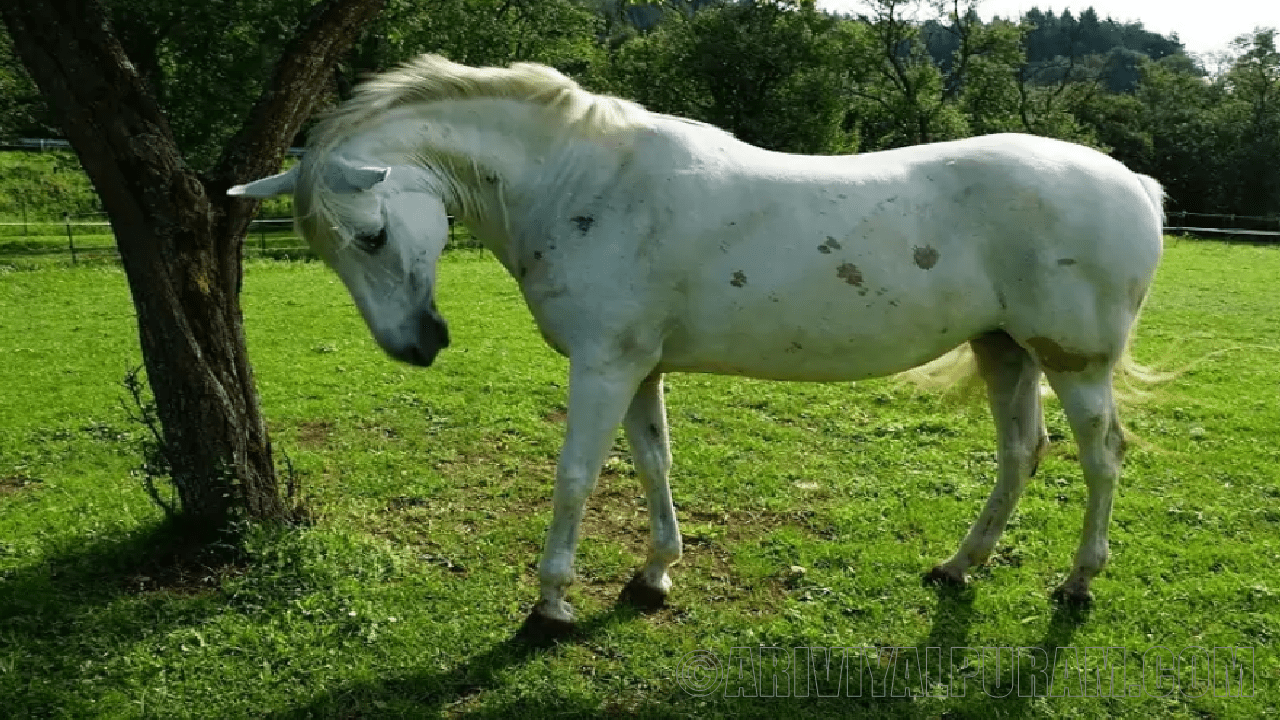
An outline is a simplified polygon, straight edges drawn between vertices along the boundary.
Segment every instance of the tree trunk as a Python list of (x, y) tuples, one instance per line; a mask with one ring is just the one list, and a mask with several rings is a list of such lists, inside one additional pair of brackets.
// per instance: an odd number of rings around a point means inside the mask
[(98, 0), (0, 0), (0, 8), (18, 53), (41, 90), (61, 118), (62, 127), (97, 190), (111, 222), (137, 312), (142, 353), (162, 428), (163, 450), (171, 468), (185, 527), (198, 534), (228, 530), (239, 509), (255, 520), (283, 521), (293, 513), (278, 489), (267, 428), (261, 412), (245, 345), (240, 303), (242, 239), (256, 205), (225, 197), (229, 185), (277, 171), (286, 148), (312, 109), (335, 62), (386, 0), (328, 0), (319, 4), (284, 52), (264, 93), (214, 171), (202, 178), (186, 165), (158, 103), (125, 54)]

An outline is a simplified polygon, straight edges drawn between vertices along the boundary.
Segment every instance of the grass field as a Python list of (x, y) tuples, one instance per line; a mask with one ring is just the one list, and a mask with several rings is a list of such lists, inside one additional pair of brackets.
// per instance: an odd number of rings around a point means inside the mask
[[(563, 427), (566, 362), (543, 346), (513, 284), (490, 258), (458, 251), (442, 260), (439, 304), (455, 342), (426, 372), (391, 362), (376, 348), (335, 276), (314, 263), (250, 262), (244, 296), (251, 354), (278, 455), (288, 452), (318, 518), (308, 529), (252, 536), (248, 564), (172, 570), (151, 561), (166, 536), (137, 476), (144, 430), (122, 409), (120, 379), (139, 362), (133, 313), (123, 275), (110, 265), (0, 273), (0, 715), (6, 717), (368, 718), (640, 715), (654, 717), (1261, 717), (1280, 707), (1280, 581), (1280, 314), (1276, 307), (1280, 249), (1183, 241), (1170, 244), (1135, 345), (1137, 359), (1171, 369), (1201, 360), (1122, 417), (1144, 442), (1130, 452), (1115, 507), (1111, 565), (1095, 584), (1096, 607), (1078, 614), (1054, 607), (1047, 596), (1069, 567), (1083, 512), (1084, 490), (1063, 416), (1051, 400), (1047, 425), (1056, 440), (990, 563), (964, 592), (922, 587), (919, 574), (955, 549), (994, 481), (993, 433), (986, 408), (888, 383), (784, 384), (685, 374), (668, 379), (674, 462), (672, 480), (686, 545), (670, 607), (648, 617), (615, 605), (614, 598), (640, 562), (647, 533), (643, 499), (620, 438), (589, 507), (573, 596), (583, 625), (581, 637), (547, 650), (530, 650), (510, 640), (536, 596), (536, 560), (549, 515), (551, 478)], [(858, 647), (842, 697), (817, 697), (802, 647)], [(1217, 647), (1243, 648), (1244, 688), (1210, 677), (1204, 664), (1168, 670), (1177, 658), (1211, 660)], [(1082, 691), (1080, 668), (1096, 669), (1096, 647), (1123, 648), (1117, 685)], [(808, 697), (726, 697), (773, 692), (775, 681)], [(710, 667), (713, 652), (721, 673), (679, 676), (681, 669)]]

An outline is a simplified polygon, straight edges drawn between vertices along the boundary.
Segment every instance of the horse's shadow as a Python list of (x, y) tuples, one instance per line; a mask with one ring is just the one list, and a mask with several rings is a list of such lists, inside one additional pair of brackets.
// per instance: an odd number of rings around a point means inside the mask
[[(639, 610), (619, 602), (610, 609), (581, 622), (572, 636), (549, 646), (525, 641), (517, 633), (452, 669), (443, 671), (412, 671), (396, 676), (334, 689), (306, 704), (268, 716), (280, 720), (322, 717), (364, 717), (371, 708), (381, 708), (376, 717), (427, 717), (445, 713), (498, 718), (553, 712), (558, 716), (597, 716), (603, 713), (650, 717), (691, 717), (722, 714), (748, 718), (770, 718), (792, 715), (846, 717), (851, 713), (873, 717), (938, 717), (938, 707), (914, 702), (909, 692), (897, 697), (877, 684), (885, 678), (875, 677), (859, 696), (841, 691), (838, 697), (820, 697), (811, 692), (807, 697), (743, 698), (724, 697), (723, 691), (700, 697), (682, 689), (676, 678), (675, 660), (666, 677), (646, 679), (660, 690), (637, 703), (634, 698), (616, 698), (622, 703), (616, 712), (583, 694), (555, 691), (539, 698), (517, 697), (469, 705), (471, 700), (506, 683), (504, 670), (533, 661), (542, 654), (562, 652), (564, 647), (596, 641), (613, 628), (638, 620)], [(926, 691), (953, 695), (944, 702), (948, 717), (1016, 717), (1033, 715), (1030, 699), (1015, 691), (1001, 697), (999, 688), (1018, 687), (1020, 669), (1005, 667), (994, 693), (984, 693), (985, 686), (952, 657), (952, 651), (968, 652), (976, 592), (972, 587), (959, 588), (941, 587), (936, 589), (937, 602), (929, 635), (915, 647), (918, 657), (941, 651), (942, 671)], [(1056, 605), (1047, 630), (1039, 645), (1052, 658), (1056, 647), (1067, 645), (1088, 613)], [(1047, 695), (1049, 688), (1037, 688), (1036, 696)], [(962, 686), (966, 691), (963, 697), (953, 696)], [(797, 640), (795, 648), (806, 644)]]
[[(1013, 640), (999, 642), (1000, 648), (970, 646), (970, 627), (974, 613), (975, 590), (971, 586), (962, 588), (942, 587), (937, 588), (938, 602), (934, 624), (926, 641), (917, 648), (921, 653), (940, 650), (941, 673), (932, 677), (938, 683), (931, 690), (935, 697), (947, 697), (950, 714), (959, 717), (1020, 717), (1032, 712), (1030, 704), (1035, 697), (1046, 697), (1052, 693), (1055, 676), (1052, 665), (1058, 647), (1070, 647), (1075, 631), (1089, 619), (1090, 608), (1054, 600), (1048, 625), (1040, 642), (1028, 647), (1011, 647)], [(1035, 662), (1027, 662), (1036, 651), (1041, 653)], [(1003, 657), (1001, 651), (1010, 651)]]
[(554, 654), (571, 645), (590, 641), (608, 632), (610, 628), (637, 620), (641, 612), (624, 603), (617, 603), (607, 611), (579, 622), (572, 634), (557, 642), (529, 640), (514, 629), (511, 637), (470, 658), (452, 669), (439, 671), (412, 671), (374, 681), (354, 684), (328, 691), (306, 704), (263, 716), (272, 720), (301, 720), (305, 718), (400, 717), (436, 717), (442, 714), (465, 714), (471, 717), (506, 718), (552, 714), (563, 717), (599, 715), (600, 708), (588, 698), (568, 693), (551, 694), (543, 697), (517, 697), (506, 703), (488, 703), (476, 708), (466, 706), (471, 699), (502, 684), (504, 670), (530, 662), (544, 654)]
[[(538, 660), (542, 655), (563, 653), (578, 644), (596, 643), (616, 629), (640, 621), (640, 612), (625, 603), (618, 603), (581, 621), (573, 635), (558, 646), (541, 647), (513, 636), (446, 670), (413, 669), (394, 675), (330, 688), (300, 704), (262, 716), (282, 719), (324, 717), (429, 717), (448, 713), (500, 718), (525, 715), (597, 716), (603, 712), (652, 717), (687, 717), (714, 714), (765, 718), (793, 715), (844, 717), (851, 713), (887, 717), (937, 716), (937, 708), (884, 692), (835, 697), (730, 698), (721, 693), (697, 697), (683, 689), (677, 679), (678, 653), (661, 677), (642, 678), (650, 689), (643, 694), (600, 699), (600, 695), (540, 684), (536, 693), (509, 687), (509, 670)], [(176, 587), (183, 573), (202, 574), (219, 570), (173, 554), (156, 556), (156, 547), (173, 547), (172, 531), (159, 525), (125, 536), (78, 546), (37, 565), (7, 572), (0, 583), (0, 620), (9, 647), (31, 661), (26, 665), (59, 675), (73, 675), (82, 654), (67, 649), (68, 637), (83, 647), (114, 643), (129, 635), (164, 634), (186, 626), (197, 627), (207, 616), (221, 611), (219, 604), (199, 600), (198, 578), (185, 588)], [(965, 658), (975, 614), (976, 589), (939, 587), (929, 634), (915, 647), (921, 658), (941, 651), (943, 673), (937, 683), (949, 692), (964, 686), (967, 694), (944, 701), (949, 717), (1014, 717), (1031, 714), (1030, 698), (1015, 692), (987, 694), (984, 685), (953, 660), (953, 648)], [(33, 683), (0, 685), (0, 706), (47, 707), (70, 716), (93, 716), (90, 698), (32, 697)], [(109, 612), (111, 624), (101, 624), (101, 610), (118, 604), (117, 600), (162, 581), (168, 581), (173, 611), (158, 614), (140, 604), (137, 613)], [(1052, 659), (1056, 647), (1067, 646), (1087, 614), (1057, 606), (1039, 646)], [(1016, 687), (1021, 678), (1016, 667), (999, 676), (999, 687)], [(23, 698), (4, 698), (21, 685), (27, 689)], [(191, 590), (192, 602), (183, 601), (181, 591)], [(491, 697), (480, 699), (488, 691), (502, 689)], [(798, 637), (792, 647), (808, 644)]]

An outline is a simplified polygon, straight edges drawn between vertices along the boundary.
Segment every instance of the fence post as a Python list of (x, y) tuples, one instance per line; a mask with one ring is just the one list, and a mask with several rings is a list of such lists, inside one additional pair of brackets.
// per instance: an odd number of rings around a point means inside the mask
[(77, 265), (77, 255), (70, 218), (69, 212), (64, 211), (63, 213), (65, 226), (73, 265)]
[(258, 220), (257, 222), (259, 227), (260, 235), (260, 256), (265, 258), (266, 252), (266, 224)]

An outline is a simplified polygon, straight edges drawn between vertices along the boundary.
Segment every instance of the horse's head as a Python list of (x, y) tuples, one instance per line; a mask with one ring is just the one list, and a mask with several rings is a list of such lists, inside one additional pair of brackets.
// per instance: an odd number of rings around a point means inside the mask
[(296, 224), (310, 246), (339, 274), (378, 343), (392, 358), (426, 367), (449, 342), (447, 324), (437, 311), (434, 300), (437, 261), (448, 239), (447, 213), (431, 175), (423, 169), (406, 166), (374, 166), (330, 156), (312, 164), (310, 156), (287, 172), (231, 188), (229, 195), (259, 198), (288, 194), (294, 195)]

